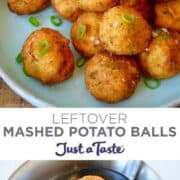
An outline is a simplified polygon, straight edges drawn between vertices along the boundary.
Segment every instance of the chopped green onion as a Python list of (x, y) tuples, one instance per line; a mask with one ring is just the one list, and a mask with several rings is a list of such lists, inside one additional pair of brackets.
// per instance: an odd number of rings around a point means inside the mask
[(165, 40), (169, 38), (170, 36), (170, 35), (169, 31), (165, 28), (160, 28), (162, 29), (157, 29), (152, 32), (152, 35), (154, 39), (161, 40)]
[(168, 34), (164, 35), (160, 35), (154, 38), (157, 40), (166, 40), (170, 38), (170, 35)]
[(77, 64), (76, 62), (77, 66), (77, 67), (81, 67), (86, 63), (86, 59), (84, 57), (81, 57), (77, 58)]
[(58, 16), (51, 16), (50, 19), (52, 24), (56, 26), (61, 26), (63, 22), (61, 18)]
[(35, 16), (31, 16), (30, 18), (29, 16), (29, 21), (33, 26), (38, 27), (40, 26), (40, 22), (38, 20)]
[(77, 38), (78, 40), (82, 40), (86, 34), (87, 29), (86, 25), (82, 24), (80, 24), (77, 30)]
[(134, 15), (130, 13), (125, 13), (121, 15), (121, 19), (124, 23), (129, 24), (134, 24), (136, 19), (135, 15)]
[(159, 88), (160, 84), (160, 81), (153, 78), (148, 77), (144, 77), (144, 83), (146, 86), (148, 88), (153, 90)]
[(21, 64), (23, 59), (21, 51), (16, 57), (16, 62), (19, 64)]
[(27, 73), (27, 72), (24, 66), (23, 65), (22, 69), (25, 75), (28, 76), (29, 76)]
[(157, 38), (159, 36), (157, 32), (153, 31), (152, 32), (152, 36), (153, 38)]
[(42, 40), (38, 45), (36, 49), (38, 56), (42, 57), (43, 56), (47, 53), (50, 47), (49, 42), (46, 40)]

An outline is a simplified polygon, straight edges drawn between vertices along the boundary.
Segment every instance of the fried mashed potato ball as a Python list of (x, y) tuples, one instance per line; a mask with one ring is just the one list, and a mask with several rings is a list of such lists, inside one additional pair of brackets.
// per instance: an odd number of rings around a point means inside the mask
[(78, 19), (73, 25), (71, 31), (71, 36), (72, 42), (76, 50), (82, 54), (83, 56), (90, 57), (99, 52), (103, 51), (103, 47), (100, 41), (99, 36), (99, 25), (102, 18), (102, 15), (97, 13), (89, 12), (90, 13), (85, 13), (81, 15)]
[(78, 0), (79, 4), (79, 7), (85, 11), (99, 12), (103, 12), (114, 6), (118, 3), (118, 0)]
[(74, 68), (74, 58), (72, 53), (69, 47), (69, 40), (68, 40), (61, 35), (58, 31), (53, 30), (49, 28), (42, 28), (42, 29), (34, 31), (27, 39), (25, 43), (24, 44), (22, 51), (23, 61), (24, 68), (27, 75), (31, 76), (39, 80), (43, 83), (46, 84), (50, 84), (57, 83), (63, 81), (71, 76), (73, 72)]
[(91, 58), (87, 64), (85, 72), (85, 80), (87, 88), (92, 95), (97, 99), (108, 103), (115, 103), (125, 99), (131, 96), (134, 92), (136, 88), (140, 78), (140, 73), (137, 66), (136, 62), (131, 57), (119, 56), (111, 55), (107, 53), (103, 53), (97, 54), (93, 57)]
[(141, 14), (145, 19), (149, 21), (152, 20), (153, 14), (153, 5), (152, 0), (120, 0), (120, 5), (121, 5), (134, 8), (135, 9), (140, 13), (141, 13)]
[(77, 180), (105, 180), (101, 177), (97, 176), (85, 176), (79, 179)]
[(11, 11), (15, 13), (20, 15), (36, 13), (36, 12), (40, 11), (45, 8), (50, 4), (50, 0), (8, 0), (7, 3), (8, 1), (8, 6)]
[(113, 8), (104, 13), (104, 15), (100, 24), (100, 39), (103, 44), (105, 49), (115, 54), (120, 55), (135, 55), (143, 51), (148, 45), (151, 38), (152, 33), (150, 25), (147, 22), (137, 11), (132, 8), (121, 6), (117, 6)]
[(82, 15), (82, 10), (80, 10), (78, 4), (78, 0), (51, 0), (52, 4), (52, 5), (58, 13), (66, 19), (71, 20), (69, 21), (74, 21), (78, 18), (81, 13)]
[(172, 35), (173, 40), (174, 38), (174, 45), (175, 43), (174, 49), (175, 49), (174, 53), (176, 54), (173, 55), (173, 59), (174, 58), (176, 62), (176, 66), (179, 74), (180, 72), (180, 33), (174, 32)]
[(166, 79), (170, 78), (174, 76), (179, 72), (180, 72), (180, 35), (177, 33), (163, 33), (154, 38), (150, 44), (150, 46), (144, 52), (140, 54), (140, 60), (139, 62), (143, 72), (147, 75), (152, 77), (156, 79)]
[(173, 1), (169, 1), (161, 3), (157, 3), (155, 6), (155, 14), (156, 12), (155, 24), (160, 27), (165, 27), (170, 29), (173, 30), (180, 32), (180, 0), (177, 0)]

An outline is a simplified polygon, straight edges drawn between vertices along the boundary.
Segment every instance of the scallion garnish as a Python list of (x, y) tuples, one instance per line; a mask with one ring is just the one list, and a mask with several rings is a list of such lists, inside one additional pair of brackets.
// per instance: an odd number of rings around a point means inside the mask
[(162, 29), (157, 29), (152, 32), (152, 35), (154, 39), (161, 40), (167, 40), (170, 36), (170, 35), (169, 31), (165, 28), (160, 28)]
[(21, 51), (16, 57), (16, 62), (19, 64), (21, 64), (23, 59)]
[(134, 24), (134, 23), (136, 19), (135, 15), (134, 15), (130, 13), (125, 13), (121, 15), (121, 19), (124, 23), (129, 24)]
[(26, 76), (30, 76), (27, 74), (27, 72), (24, 66), (22, 68), (23, 72)]
[(168, 34), (164, 35), (160, 35), (154, 38), (157, 40), (166, 40), (170, 38), (170, 35)]
[(160, 84), (160, 81), (156, 79), (149, 77), (144, 77), (144, 83), (146, 86), (148, 88), (153, 90), (159, 88)]
[(50, 19), (52, 24), (56, 26), (61, 26), (63, 22), (61, 18), (58, 16), (51, 16)]
[(42, 40), (38, 45), (36, 49), (37, 55), (41, 57), (45, 55), (48, 51), (50, 47), (49, 42), (46, 40)]
[(78, 67), (80, 67), (84, 66), (85, 62), (86, 64), (86, 59), (84, 57), (81, 57), (77, 58), (77, 64), (76, 62), (77, 66)]
[(38, 27), (40, 26), (40, 22), (38, 20), (35, 16), (31, 16), (30, 18), (29, 16), (29, 21), (33, 26)]
[(81, 23), (78, 27), (77, 32), (77, 38), (78, 40), (82, 40), (86, 34), (87, 29), (86, 25), (82, 24)]
[(158, 37), (159, 34), (157, 32), (153, 31), (152, 32), (152, 37), (154, 38)]

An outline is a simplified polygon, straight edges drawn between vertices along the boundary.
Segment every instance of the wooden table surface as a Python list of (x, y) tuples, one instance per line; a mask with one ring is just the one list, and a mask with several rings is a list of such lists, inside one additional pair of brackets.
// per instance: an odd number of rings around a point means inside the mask
[(13, 92), (5, 83), (1, 78), (0, 81), (0, 107), (33, 107), (30, 104), (25, 101), (20, 97)]

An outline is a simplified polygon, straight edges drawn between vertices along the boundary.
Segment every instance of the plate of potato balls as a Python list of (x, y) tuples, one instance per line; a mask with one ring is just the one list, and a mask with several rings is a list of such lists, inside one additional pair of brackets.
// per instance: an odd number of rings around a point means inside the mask
[(1, 56), (0, 75), (15, 92), (34, 105), (40, 107), (54, 106), (59, 107), (149, 107), (174, 106), (180, 102), (180, 0), (93, 0), (89, 1), (85, 0), (7, 0), (0, 3), (0, 54)]

